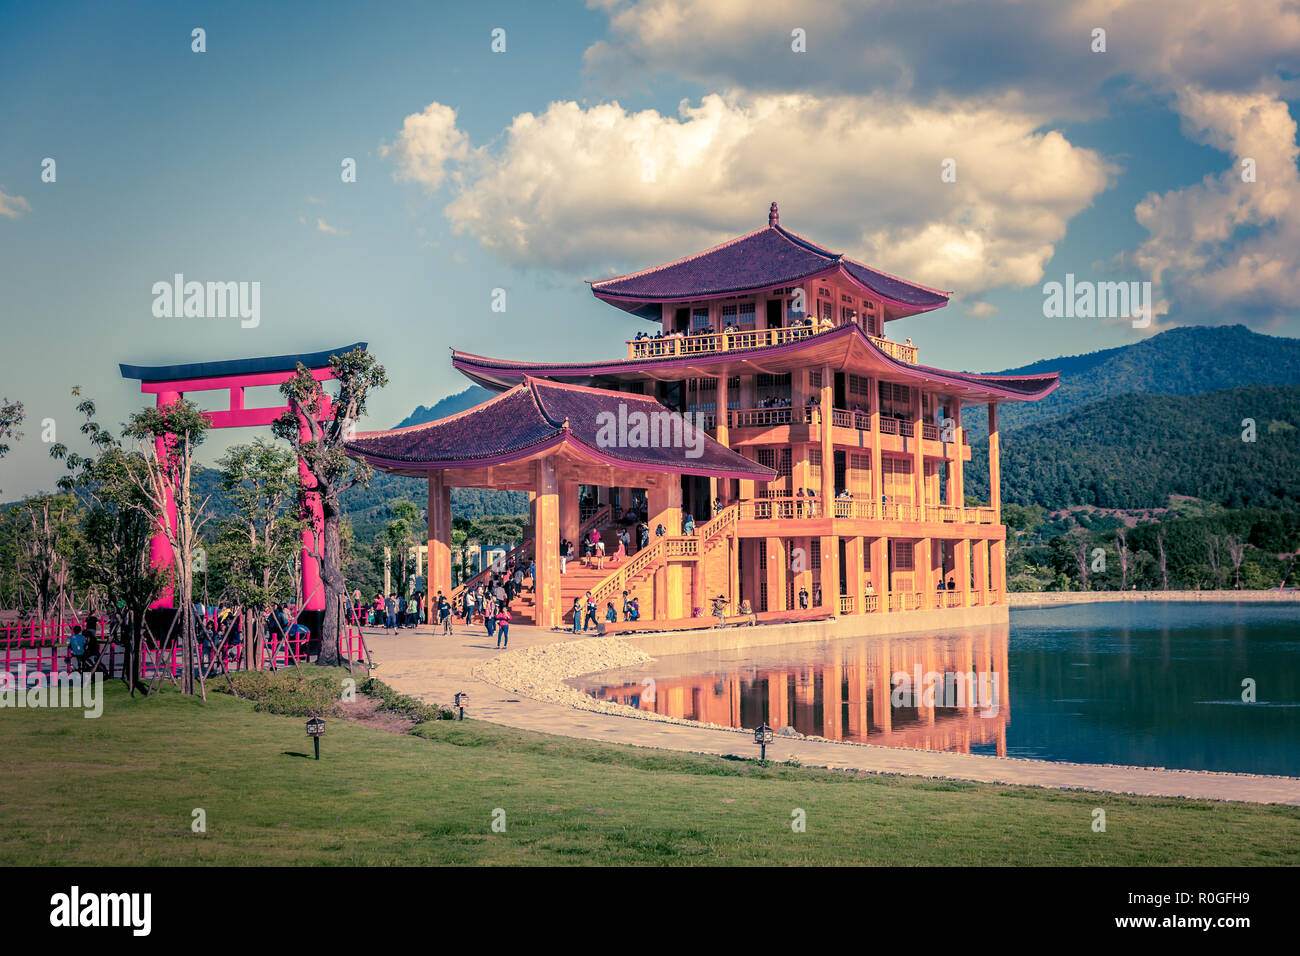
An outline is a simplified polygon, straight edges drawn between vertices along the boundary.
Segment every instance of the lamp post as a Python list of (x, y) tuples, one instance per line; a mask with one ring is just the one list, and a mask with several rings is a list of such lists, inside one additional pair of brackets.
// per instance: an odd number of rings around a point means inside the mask
[(764, 723), (754, 731), (754, 742), (760, 746), (760, 760), (766, 760), (765, 754), (766, 746), (774, 741), (774, 733), (771, 727)]
[(457, 692), (454, 698), (454, 705), (458, 710), (459, 714), (458, 719), (463, 721), (465, 709), (469, 702), (469, 695), (465, 692)]
[(319, 761), (320, 751), (320, 737), (325, 733), (325, 724), (324, 720), (318, 717), (312, 717), (306, 723), (306, 729), (307, 735), (313, 739), (315, 754), (315, 759)]

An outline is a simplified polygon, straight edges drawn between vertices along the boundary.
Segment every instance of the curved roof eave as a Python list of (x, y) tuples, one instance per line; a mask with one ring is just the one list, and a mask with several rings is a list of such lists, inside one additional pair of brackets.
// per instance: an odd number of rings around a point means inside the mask
[[(738, 357), (767, 358), (784, 356), (843, 337), (865, 349), (864, 354), (884, 367), (905, 377), (968, 390), (995, 393), (1002, 401), (1033, 401), (1043, 398), (1059, 386), (1059, 374), (1049, 373), (1033, 376), (986, 376), (980, 373), (962, 373), (902, 362), (884, 353), (857, 325), (843, 325), (829, 331), (791, 342), (733, 352), (720, 352), (682, 357), (622, 360), (567, 365), (530, 363), (494, 359), (453, 350), (453, 366), (475, 382), (490, 388), (509, 388), (504, 379), (532, 376), (542, 378), (579, 378), (619, 373), (647, 372), (687, 364), (699, 366), (719, 365), (735, 361)], [(1042, 381), (1044, 388), (1032, 391), (1020, 391), (1000, 384), (1009, 381)], [(495, 378), (489, 373), (497, 369), (500, 374)]]

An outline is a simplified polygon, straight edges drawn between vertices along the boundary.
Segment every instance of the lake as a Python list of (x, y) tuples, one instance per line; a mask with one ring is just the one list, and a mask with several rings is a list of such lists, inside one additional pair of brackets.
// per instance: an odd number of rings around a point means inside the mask
[[(854, 638), (718, 653), (662, 657), (643, 667), (587, 676), (569, 683), (594, 696), (677, 717), (751, 729), (763, 723), (805, 734), (873, 744), (1064, 761), (1292, 775), (1300, 775), (1300, 608), (1295, 605), (1141, 602), (1011, 610), (1010, 625), (928, 634)], [(1254, 701), (1243, 700), (1245, 681), (1254, 681)]]

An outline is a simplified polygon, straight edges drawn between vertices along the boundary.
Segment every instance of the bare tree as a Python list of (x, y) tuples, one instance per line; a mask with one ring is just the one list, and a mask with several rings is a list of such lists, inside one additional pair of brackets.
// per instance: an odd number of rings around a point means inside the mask
[(1168, 582), (1167, 557), (1164, 542), (1163, 530), (1159, 530), (1156, 535), (1157, 555), (1157, 565), (1161, 575), (1163, 590), (1168, 590)]
[(1223, 539), (1225, 549), (1233, 566), (1235, 579), (1234, 589), (1240, 589), (1240, 567), (1244, 561), (1245, 551), (1245, 541), (1241, 536), (1229, 535)]
[[(143, 503), (135, 505), (148, 513), (158, 531), (165, 535), (172, 551), (174, 563), (173, 605), (181, 617), (182, 666), (183, 670), (181, 689), (184, 694), (194, 694), (195, 621), (192, 609), (194, 552), (205, 517), (206, 500), (196, 504), (193, 498), (191, 482), (195, 449), (201, 444), (210, 425), (193, 402), (182, 400), (162, 406), (141, 410), (132, 416), (124, 432), (136, 441), (144, 465), (142, 473), (127, 473), (136, 483)], [(175, 503), (176, 525), (172, 528), (168, 520), (169, 498)]]
[(1086, 534), (1080, 534), (1076, 542), (1073, 555), (1083, 590), (1089, 590), (1088, 579), (1089, 567), (1088, 560), (1089, 554)]
[(1220, 540), (1217, 535), (1208, 535), (1207, 540), (1208, 564), (1210, 569), (1212, 582), (1216, 589), (1221, 583), (1219, 564), (1219, 554)]
[(1121, 590), (1127, 590), (1127, 585), (1130, 555), (1127, 548), (1126, 529), (1123, 525), (1116, 529), (1115, 538), (1117, 557), (1121, 575)]

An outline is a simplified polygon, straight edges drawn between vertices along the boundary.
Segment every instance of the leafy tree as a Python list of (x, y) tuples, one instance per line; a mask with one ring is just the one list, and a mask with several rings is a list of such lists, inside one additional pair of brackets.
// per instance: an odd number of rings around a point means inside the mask
[(288, 441), (310, 475), (301, 488), (301, 495), (317, 495), (321, 504), (322, 527), (313, 529), (326, 603), (318, 664), (331, 667), (339, 662), (338, 643), (342, 621), (342, 600), (347, 588), (344, 575), (341, 536), (342, 506), (339, 495), (353, 486), (367, 484), (372, 471), (367, 464), (349, 459), (343, 446), (352, 427), (365, 413), (368, 393), (387, 384), (386, 372), (369, 353), (359, 348), (340, 356), (330, 356), (329, 363), (338, 392), (331, 399), (308, 369), (299, 364), (296, 375), (280, 387), (290, 406), (284, 415), (272, 425), (275, 436)]

